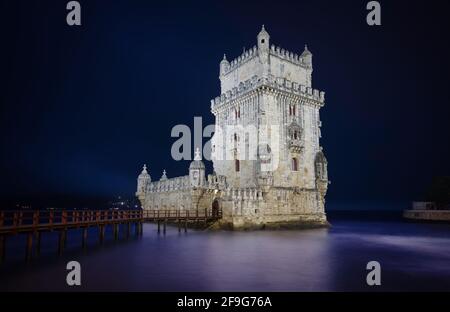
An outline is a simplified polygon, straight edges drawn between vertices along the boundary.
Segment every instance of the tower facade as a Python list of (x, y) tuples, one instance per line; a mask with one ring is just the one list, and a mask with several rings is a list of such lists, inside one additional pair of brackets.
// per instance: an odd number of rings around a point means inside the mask
[[(229, 190), (223, 198), (222, 204), (231, 215), (234, 225), (259, 224), (310, 221), (314, 223), (326, 223), (324, 207), (326, 193), (328, 185), (327, 162), (319, 142), (321, 134), (320, 108), (324, 106), (325, 93), (312, 88), (312, 54), (306, 46), (301, 56), (270, 44), (270, 36), (263, 26), (257, 37), (257, 44), (234, 60), (220, 64), (220, 73), (221, 95), (211, 101), (211, 110), (216, 120), (216, 129), (212, 144), (212, 152), (215, 174), (225, 177)], [(262, 199), (254, 200), (251, 194), (261, 194)]]

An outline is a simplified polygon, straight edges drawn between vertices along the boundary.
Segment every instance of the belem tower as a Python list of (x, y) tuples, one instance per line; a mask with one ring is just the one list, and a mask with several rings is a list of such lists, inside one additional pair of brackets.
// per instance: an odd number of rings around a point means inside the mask
[(145, 166), (138, 178), (136, 194), (145, 210), (161, 209), (186, 210), (193, 212), (208, 209), (222, 209), (222, 218), (215, 226), (222, 228), (257, 228), (312, 225), (317, 226), (327, 225), (325, 210), (325, 197), (328, 186), (327, 161), (319, 142), (321, 134), (320, 108), (324, 106), (324, 93), (312, 88), (312, 55), (306, 46), (301, 56), (270, 44), (270, 36), (263, 26), (257, 37), (257, 45), (230, 62), (224, 57), (220, 64), (221, 95), (211, 101), (211, 111), (215, 117), (215, 133), (211, 141), (211, 156), (214, 172), (207, 175), (198, 147), (187, 176), (168, 178), (165, 171), (159, 180), (153, 181)]

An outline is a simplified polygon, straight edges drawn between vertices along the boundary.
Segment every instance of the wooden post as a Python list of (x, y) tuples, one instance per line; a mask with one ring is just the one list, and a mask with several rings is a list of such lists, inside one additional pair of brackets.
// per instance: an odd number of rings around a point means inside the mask
[(5, 260), (6, 251), (5, 253), (6, 246), (6, 239), (5, 235), (0, 235), (0, 264), (4, 262)]
[(35, 234), (36, 238), (36, 256), (40, 256), (41, 242), (41, 233), (38, 231), (37, 230)]
[(58, 254), (61, 255), (62, 255), (64, 247), (64, 230), (60, 230), (59, 234), (58, 247)]
[(17, 227), (18, 223), (18, 213), (16, 212), (14, 212), (13, 217), (13, 226), (16, 227)]
[(166, 232), (167, 216), (167, 209), (164, 213), (164, 217), (163, 230), (164, 235)]
[(23, 212), (20, 212), (19, 215), (18, 225), (21, 226), (23, 221)]
[(181, 221), (180, 214), (180, 210), (177, 211), (178, 219), (178, 231), (180, 234), (181, 230)]
[(82, 248), (86, 248), (87, 246), (88, 229), (87, 225), (86, 227), (83, 228), (82, 237)]
[(26, 261), (30, 261), (32, 257), (33, 238), (33, 233), (31, 232), (29, 232), (28, 234), (27, 232), (26, 250), (26, 258), (25, 256)]
[(33, 227), (36, 227), (39, 223), (39, 213), (40, 212), (36, 211), (34, 213), (33, 211), (33, 216), (32, 223)]
[(105, 228), (105, 226), (104, 225), (100, 225), (99, 230), (99, 240), (100, 244), (102, 244), (104, 240)]
[(119, 236), (119, 225), (120, 224), (116, 223), (114, 225), (114, 239), (117, 240), (118, 240)]
[(54, 217), (54, 213), (52, 210), (49, 215), (49, 224), (52, 231), (53, 229), (53, 223)]
[(185, 221), (184, 228), (186, 234), (187, 231), (187, 225), (189, 217), (189, 211), (186, 211)]

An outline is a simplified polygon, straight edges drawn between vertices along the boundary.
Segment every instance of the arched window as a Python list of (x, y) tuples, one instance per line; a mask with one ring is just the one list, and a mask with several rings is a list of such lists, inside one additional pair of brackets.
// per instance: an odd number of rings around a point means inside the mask
[(294, 157), (293, 159), (292, 157), (292, 171), (298, 171), (298, 159)]
[(236, 172), (240, 172), (240, 162), (237, 158), (235, 161), (235, 170)]

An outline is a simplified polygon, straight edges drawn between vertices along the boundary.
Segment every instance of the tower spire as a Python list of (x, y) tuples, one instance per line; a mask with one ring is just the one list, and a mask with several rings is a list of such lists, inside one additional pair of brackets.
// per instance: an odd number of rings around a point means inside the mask
[(200, 154), (200, 150), (199, 147), (197, 147), (195, 153), (194, 160), (198, 161), (202, 159)]

